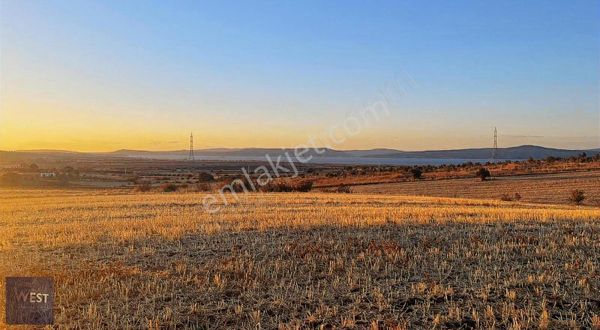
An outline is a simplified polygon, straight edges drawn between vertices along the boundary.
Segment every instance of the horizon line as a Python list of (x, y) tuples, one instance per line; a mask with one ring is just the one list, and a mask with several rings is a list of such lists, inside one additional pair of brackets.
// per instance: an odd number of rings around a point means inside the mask
[[(82, 151), (63, 149), (28, 149), (6, 150), (0, 150), (0, 152), (54, 152), (100, 154), (113, 153), (121, 151), (142, 152), (188, 152), (189, 149), (152, 150), (142, 149), (132, 149), (123, 148), (109, 151)], [(355, 151), (389, 150), (399, 152), (417, 152), (440, 151), (468, 150), (475, 149), (493, 149), (493, 147), (470, 147), (443, 149), (434, 149), (406, 150), (383, 147), (377, 147), (365, 149), (336, 149), (324, 146), (319, 146), (317, 147), (308, 147), (309, 150), (321, 149), (344, 152)], [(211, 148), (192, 149), (195, 151), (208, 151), (221, 149), (226, 150), (262, 149), (294, 150), (298, 147), (209, 147)], [(502, 149), (522, 147), (538, 147), (548, 149), (576, 151), (595, 151), (600, 150), (600, 146), (589, 148), (580, 148), (574, 149), (550, 147), (541, 145), (527, 144), (523, 144), (521, 145), (514, 145), (503, 147), (498, 147), (498, 149)]]

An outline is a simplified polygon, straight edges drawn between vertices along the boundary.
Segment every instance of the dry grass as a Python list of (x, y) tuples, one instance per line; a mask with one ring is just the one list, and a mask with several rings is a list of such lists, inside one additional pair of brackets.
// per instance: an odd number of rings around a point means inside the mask
[(587, 195), (584, 205), (600, 206), (600, 171), (581, 172), (557, 174), (505, 177), (496, 178), (483, 182), (476, 178), (394, 183), (356, 186), (351, 188), (356, 192), (374, 194), (374, 193), (427, 196), (490, 199), (500, 199), (503, 194), (512, 196), (516, 193), (521, 194), (523, 202), (561, 204), (571, 203), (570, 199), (572, 190), (577, 189), (583, 190)]
[[(482, 166), (490, 170), (492, 177), (509, 177), (525, 175), (537, 175), (541, 176), (551, 174), (572, 175), (578, 175), (587, 172), (595, 172), (597, 176), (600, 170), (600, 161), (585, 162), (581, 162), (569, 160), (563, 160), (549, 163), (545, 161), (535, 162), (531, 163), (526, 161), (496, 164), (460, 166), (451, 168), (447, 167), (439, 167), (431, 169), (423, 168), (422, 179), (429, 180), (467, 179), (476, 177), (476, 173)], [(377, 171), (369, 171), (369, 173), (359, 174), (360, 173), (352, 174), (350, 170), (336, 171), (341, 175), (333, 177), (308, 175), (305, 178), (313, 181), (315, 186), (319, 188), (335, 187), (341, 185), (355, 185), (376, 184), (399, 183), (414, 181), (413, 176), (409, 171), (391, 168), (391, 170), (384, 167), (381, 172)]]
[(171, 328), (187, 326), (202, 328), (286, 328), (332, 326), (355, 328), (415, 328), (492, 327), (516, 329), (538, 327), (561, 328), (598, 326), (600, 311), (600, 209), (596, 208), (459, 199), (348, 194), (291, 193), (250, 194), (239, 204), (226, 207), (216, 216), (203, 213), (200, 194), (123, 194), (119, 192), (0, 190), (0, 275), (53, 275), (57, 292), (56, 323), (65, 328)]

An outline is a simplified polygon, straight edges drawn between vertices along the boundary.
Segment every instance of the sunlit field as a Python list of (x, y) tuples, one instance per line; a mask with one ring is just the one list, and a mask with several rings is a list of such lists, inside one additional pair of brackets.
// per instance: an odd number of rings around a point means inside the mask
[(243, 196), (215, 214), (204, 213), (201, 193), (132, 193), (121, 191), (81, 190), (0, 190), (0, 276), (21, 275), (25, 276), (44, 275), (54, 277), (56, 294), (55, 323), (62, 328), (169, 328), (182, 327), (213, 328), (400, 328), (579, 328), (600, 327), (600, 209), (586, 206), (547, 205), (468, 199), (325, 193), (256, 193)]

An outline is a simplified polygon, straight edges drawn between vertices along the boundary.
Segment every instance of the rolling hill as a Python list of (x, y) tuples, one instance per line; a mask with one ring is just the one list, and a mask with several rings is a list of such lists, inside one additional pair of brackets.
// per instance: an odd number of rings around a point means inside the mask
[[(331, 158), (338, 157), (358, 159), (363, 158), (394, 159), (453, 159), (476, 160), (490, 159), (492, 154), (492, 148), (477, 148), (446, 150), (412, 151), (403, 151), (391, 149), (345, 150), (337, 150), (325, 148), (309, 149), (303, 156), (312, 156), (316, 158)], [(90, 153), (59, 150), (42, 150), (0, 151), (0, 160), (17, 159), (34, 157), (51, 158), (105, 157), (126, 157), (166, 159), (186, 159), (189, 150), (154, 151), (121, 149), (113, 152)], [(574, 150), (560, 149), (531, 145), (525, 145), (498, 149), (495, 159), (510, 159), (514, 160), (534, 158), (541, 159), (552, 156), (561, 158), (577, 156), (585, 152), (588, 155), (600, 154), (600, 149)], [(290, 148), (214, 148), (193, 150), (197, 158), (207, 157), (230, 158), (264, 158), (266, 154), (273, 158), (287, 154), (294, 156), (294, 149)]]

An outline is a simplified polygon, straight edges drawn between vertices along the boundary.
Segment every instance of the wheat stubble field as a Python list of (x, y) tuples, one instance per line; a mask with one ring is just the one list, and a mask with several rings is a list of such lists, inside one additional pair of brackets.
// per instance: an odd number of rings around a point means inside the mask
[[(112, 329), (143, 328), (333, 328), (512, 328), (591, 328), (600, 326), (600, 212), (598, 208), (445, 198), (313, 193), (250, 193), (239, 204), (231, 205), (214, 215), (203, 212), (200, 193), (126, 193), (121, 191), (67, 190), (0, 190), (0, 275), (45, 275), (54, 277), (56, 290), (55, 321), (60, 328)], [(0, 306), (4, 309), (3, 294)]]
[(600, 171), (588, 171), (547, 174), (542, 174), (496, 177), (483, 182), (473, 178), (467, 178), (444, 180), (439, 180), (362, 185), (352, 186), (353, 190), (358, 193), (375, 194), (373, 193), (424, 196), (447, 197), (492, 199), (499, 200), (504, 193), (512, 197), (515, 193), (520, 193), (523, 202), (562, 204), (572, 203), (569, 200), (570, 192), (575, 189), (581, 189), (585, 191), (588, 197), (585, 201), (585, 205), (600, 206)]

